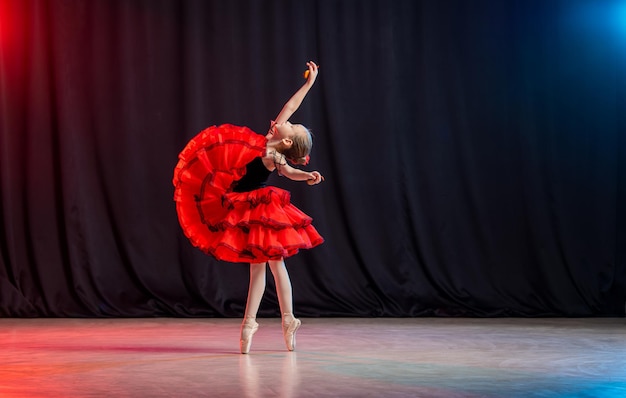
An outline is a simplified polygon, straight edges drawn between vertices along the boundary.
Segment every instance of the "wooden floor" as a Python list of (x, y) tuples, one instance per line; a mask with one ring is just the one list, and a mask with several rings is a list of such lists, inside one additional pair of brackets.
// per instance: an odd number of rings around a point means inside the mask
[(260, 328), (254, 339), (250, 355), (239, 354), (238, 344), (240, 319), (160, 319), (0, 319), (0, 397), (333, 397), (622, 397), (626, 397), (626, 320), (622, 318), (540, 319), (451, 319), (447, 318), (305, 319), (298, 333), (296, 352), (285, 351), (279, 319), (259, 319)]

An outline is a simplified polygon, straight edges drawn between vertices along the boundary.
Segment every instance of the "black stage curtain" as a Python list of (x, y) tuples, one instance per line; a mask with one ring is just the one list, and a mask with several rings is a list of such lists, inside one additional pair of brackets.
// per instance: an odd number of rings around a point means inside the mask
[[(293, 282), (296, 314), (305, 316), (623, 316), (626, 291), (626, 29), (618, 17), (626, 12), (618, 1), (543, 0), (478, 1), (354, 0), (328, 1), (193, 0), (0, 0), (0, 314), (7, 317), (47, 317), (242, 316), (249, 277), (247, 265), (219, 263), (191, 246), (182, 233), (176, 217), (171, 180), (178, 153), (190, 138), (207, 126), (224, 123), (242, 124), (263, 134), (284, 103), (302, 85), (306, 60), (316, 60), (321, 66), (319, 79), (293, 120), (310, 126), (316, 138), (310, 168), (322, 171), (327, 180), (314, 188), (273, 175), (271, 182), (291, 191), (293, 203), (312, 216), (326, 243), (287, 260)], [(260, 316), (279, 314), (270, 276)]]

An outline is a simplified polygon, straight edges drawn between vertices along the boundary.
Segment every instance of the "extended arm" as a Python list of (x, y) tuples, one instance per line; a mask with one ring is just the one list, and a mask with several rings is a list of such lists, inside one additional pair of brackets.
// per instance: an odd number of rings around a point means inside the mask
[(295, 181), (306, 181), (310, 186), (324, 181), (324, 177), (317, 171), (313, 171), (309, 172), (290, 166), (283, 155), (274, 151), (270, 151), (263, 159), (264, 163), (269, 170), (273, 170), (276, 169), (280, 175)]
[(299, 107), (310, 89), (314, 83), (318, 73), (318, 67), (313, 61), (307, 62), (309, 74), (306, 82), (286, 103), (274, 121), (277, 124), (285, 123)]
[(317, 184), (324, 180), (323, 176), (317, 171), (308, 172), (303, 170), (292, 167), (287, 164), (280, 164), (276, 166), (280, 174), (292, 180), (297, 181), (307, 181), (308, 184), (311, 185)]

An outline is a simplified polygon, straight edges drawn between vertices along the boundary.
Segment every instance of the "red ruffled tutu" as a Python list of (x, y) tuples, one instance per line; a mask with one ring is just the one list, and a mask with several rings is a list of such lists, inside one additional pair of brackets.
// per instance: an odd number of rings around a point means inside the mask
[(267, 139), (246, 127), (225, 124), (217, 127), (213, 126), (204, 130), (191, 140), (179, 155), (179, 161), (174, 171), (173, 183), (175, 187), (174, 196), (180, 225), (193, 245), (220, 260), (231, 262), (259, 263), (291, 256), (301, 249), (311, 248), (322, 243), (323, 239), (311, 224), (313, 219), (290, 203), (289, 191), (270, 186), (247, 192), (232, 192), (232, 184), (245, 174), (247, 164), (255, 158), (265, 154)]

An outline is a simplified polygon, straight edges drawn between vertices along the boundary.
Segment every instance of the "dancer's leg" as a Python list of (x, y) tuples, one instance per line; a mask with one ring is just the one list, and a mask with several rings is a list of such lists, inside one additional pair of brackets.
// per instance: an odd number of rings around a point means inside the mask
[(266, 280), (266, 263), (252, 263), (250, 266), (250, 278), (248, 294), (244, 318), (241, 328), (240, 349), (242, 354), (247, 354), (250, 349), (253, 335), (258, 329), (258, 324), (256, 321), (256, 316), (265, 290)]
[(266, 263), (250, 263), (250, 277), (248, 294), (245, 312), (245, 317), (257, 318), (256, 317), (266, 286)]
[(293, 308), (292, 287), (289, 275), (283, 260), (278, 260), (276, 261), (269, 261), (269, 266), (274, 278), (280, 309), (282, 314), (288, 313), (289, 314), (293, 314)]
[(284, 262), (282, 259), (277, 261), (269, 261), (270, 269), (273, 275), (275, 282), (279, 304), (282, 316), (282, 326), (286, 345), (289, 351), (295, 350), (295, 333), (301, 324), (300, 320), (295, 318), (293, 312), (292, 285)]

